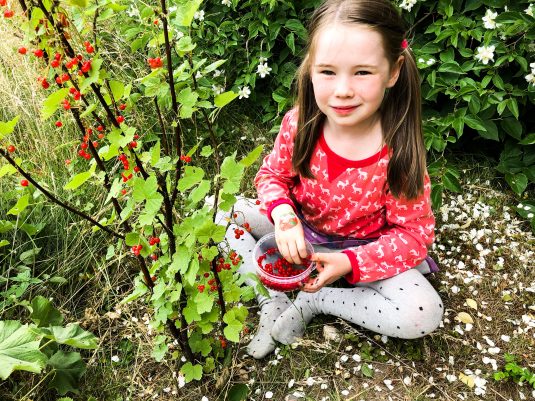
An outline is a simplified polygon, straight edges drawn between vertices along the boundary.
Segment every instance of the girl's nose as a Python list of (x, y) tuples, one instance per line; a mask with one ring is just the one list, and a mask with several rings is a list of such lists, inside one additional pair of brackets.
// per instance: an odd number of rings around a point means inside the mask
[(342, 97), (349, 97), (353, 96), (353, 89), (349, 81), (349, 79), (343, 77), (339, 77), (335, 89), (335, 96)]

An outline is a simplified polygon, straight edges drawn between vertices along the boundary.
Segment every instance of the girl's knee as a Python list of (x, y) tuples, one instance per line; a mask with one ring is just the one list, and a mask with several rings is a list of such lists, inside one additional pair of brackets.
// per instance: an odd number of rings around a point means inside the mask
[(437, 293), (436, 296), (423, 302), (412, 303), (401, 308), (400, 324), (397, 326), (399, 333), (398, 338), (411, 339), (419, 338), (431, 333), (438, 328), (442, 319), (444, 310), (442, 301)]

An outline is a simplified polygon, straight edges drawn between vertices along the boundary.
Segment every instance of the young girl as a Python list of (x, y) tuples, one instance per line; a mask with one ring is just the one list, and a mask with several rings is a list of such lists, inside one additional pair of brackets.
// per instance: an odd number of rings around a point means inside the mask
[[(238, 224), (248, 221), (253, 231), (236, 239), (233, 226), (229, 227), (229, 245), (245, 257), (241, 272), (255, 272), (251, 251), (257, 239), (274, 229), (279, 250), (286, 260), (297, 264), (307, 257), (305, 238), (315, 246), (311, 260), (316, 263), (318, 274), (314, 280), (304, 285), (293, 302), (283, 293), (270, 291), (271, 298), (257, 296), (261, 308), (260, 327), (247, 349), (253, 357), (262, 358), (275, 348), (275, 340), (285, 344), (293, 343), (302, 336), (306, 325), (316, 314), (331, 314), (386, 336), (411, 339), (423, 336), (433, 331), (441, 322), (443, 307), (440, 297), (423, 275), (435, 269), (436, 265), (427, 256), (427, 248), (434, 240), (434, 221), (430, 201), (430, 182), (425, 165), (425, 151), (421, 128), (420, 82), (413, 56), (408, 47), (402, 20), (389, 0), (326, 0), (314, 13), (310, 23), (308, 49), (298, 72), (296, 107), (285, 115), (272, 152), (265, 159), (255, 179), (255, 183), (261, 204), (259, 210), (244, 199), (237, 204)], [(350, 288), (335, 288), (328, 285), (342, 278), (351, 284)]]

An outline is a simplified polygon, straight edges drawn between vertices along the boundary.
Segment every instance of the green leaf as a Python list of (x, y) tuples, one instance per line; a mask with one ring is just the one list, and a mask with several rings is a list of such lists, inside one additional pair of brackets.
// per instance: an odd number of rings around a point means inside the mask
[(505, 176), (505, 179), (516, 194), (521, 195), (524, 191), (526, 188), (528, 183), (528, 179), (526, 175), (522, 173), (514, 174), (507, 173)]
[(220, 66), (226, 62), (226, 60), (217, 60), (217, 61), (212, 63), (206, 67), (202, 70), (202, 74), (204, 75), (215, 70)]
[(240, 334), (243, 329), (244, 323), (244, 318), (242, 313), (236, 308), (232, 308), (225, 313), (223, 320), (226, 324), (224, 330), (224, 334), (227, 339), (234, 342), (239, 342)]
[(160, 141), (157, 141), (155, 145), (152, 147), (151, 152), (151, 162), (150, 162), (153, 167), (159, 162), (160, 158), (161, 148)]
[(507, 100), (507, 107), (511, 112), (516, 119), (518, 119), (519, 115), (519, 111), (517, 102), (515, 98), (511, 98)]
[(112, 93), (114, 100), (117, 101), (122, 97), (124, 93), (125, 87), (123, 83), (115, 80), (110, 80), (109, 83)]
[(194, 106), (197, 100), (199, 95), (195, 92), (192, 91), (190, 87), (186, 87), (177, 94), (177, 100), (181, 105), (188, 106)]
[(6, 136), (12, 133), (20, 117), (18, 114), (16, 117), (15, 117), (11, 120), (7, 122), (4, 122), (0, 121), (0, 140), (1, 140)]
[(289, 34), (288, 34), (285, 39), (287, 45), (290, 49), (293, 55), (294, 54), (296, 53), (295, 48), (295, 37), (293, 32)]
[(202, 247), (201, 253), (203, 260), (208, 261), (212, 261), (219, 253), (219, 251), (217, 247), (215, 246), (211, 246), (208, 248), (204, 247), (203, 249)]
[(9, 164), (6, 164), (0, 168), (0, 178), (6, 175), (11, 175), (17, 172), (16, 168)]
[(85, 118), (86, 117), (90, 114), (96, 109), (97, 105), (96, 103), (91, 103), (80, 116), (81, 118)]
[[(77, 6), (78, 7), (83, 8), (87, 7), (88, 1), (89, 0), (68, 0), (68, 3), (73, 6)], [(58, 401), (60, 401), (59, 399)]]
[(523, 139), (519, 142), (520, 144), (525, 145), (530, 145), (535, 144), (535, 132), (529, 134)]
[(47, 97), (43, 103), (43, 106), (41, 110), (41, 118), (43, 121), (49, 118), (55, 113), (59, 106), (61, 101), (67, 97), (69, 93), (69, 88), (62, 88), (52, 93)]
[(73, 190), (79, 187), (84, 184), (87, 180), (89, 180), (94, 172), (97, 164), (93, 164), (90, 169), (89, 171), (84, 172), (76, 174), (64, 187), (65, 190)]
[(175, 15), (174, 24), (179, 26), (190, 27), (195, 13), (198, 9), (203, 0), (179, 0), (173, 3), (177, 8)]
[(190, 36), (182, 36), (178, 41), (176, 45), (176, 49), (178, 54), (182, 57), (196, 48), (196, 44), (192, 42), (192, 40)]
[(466, 125), (467, 125), (471, 128), (480, 131), (486, 131), (486, 129), (480, 117), (475, 115), (469, 114), (464, 117)]
[(192, 365), (192, 363), (190, 362), (186, 362), (182, 367), (180, 371), (184, 374), (186, 384), (192, 381), (193, 380), (200, 380), (202, 377), (202, 367), (200, 364)]
[(79, 383), (82, 376), (86, 370), (85, 364), (78, 352), (66, 352), (59, 350), (48, 360), (48, 365), (53, 368), (53, 373), (52, 378), (48, 385), (51, 388), (55, 388), (60, 395), (65, 395), (68, 391), (79, 395)]
[(462, 188), (458, 179), (458, 178), (449, 171), (448, 171), (444, 174), (443, 179), (443, 181), (444, 187), (451, 191), (460, 193), (461, 191), (462, 193)]
[(209, 292), (198, 292), (196, 296), (195, 297), (195, 303), (197, 307), (197, 312), (200, 314), (211, 311), (213, 304), (214, 299), (207, 293)]
[(455, 62), (446, 62), (441, 65), (438, 69), (439, 72), (444, 72), (458, 74), (465, 74), (465, 73), (459, 65)]
[(26, 325), (22, 325), (17, 321), (0, 321), (0, 378), (3, 380), (7, 379), (14, 370), (23, 370), (39, 374), (46, 363), (47, 357), (39, 349), (41, 336), (33, 331)]
[(70, 323), (66, 327), (56, 326), (52, 326), (45, 328), (41, 328), (44, 337), (55, 341), (60, 344), (64, 344), (83, 349), (96, 349), (98, 346), (98, 338), (91, 333), (82, 329), (78, 324)]
[(371, 378), (373, 377), (374, 373), (373, 369), (369, 367), (370, 366), (366, 363), (363, 363), (361, 367), (361, 371), (364, 376)]
[(215, 106), (221, 108), (223, 107), (232, 101), (237, 97), (238, 97), (238, 94), (233, 92), (234, 91), (228, 91), (223, 93), (216, 96), (215, 97), (214, 102)]
[(221, 167), (221, 177), (226, 180), (223, 186), (223, 192), (228, 193), (234, 193), (238, 192), (240, 188), (240, 184), (244, 169), (244, 165), (236, 162), (233, 157), (227, 156), (224, 160)]
[(293, 32), (295, 32), (300, 39), (306, 40), (307, 36), (307, 31), (300, 20), (296, 19), (290, 19), (285, 22), (285, 23), (284, 27)]
[(246, 156), (241, 160), (240, 159), (240, 164), (241, 164), (247, 167), (253, 164), (258, 158), (262, 153), (263, 149), (263, 145), (259, 145), (254, 149)]
[(238, 383), (233, 385), (229, 391), (227, 396), (226, 401), (242, 401), (247, 400), (248, 395), (249, 393), (249, 389), (247, 385), (242, 383)]
[(0, 248), (6, 246), (10, 244), (10, 242), (6, 240), (1, 240), (0, 243)]
[(188, 199), (191, 203), (189, 206), (190, 208), (201, 200), (205, 198), (205, 196), (209, 193), (211, 186), (211, 182), (208, 180), (202, 180), (200, 184), (191, 192), (189, 197)]
[(29, 204), (29, 198), (30, 196), (31, 195), (27, 194), (19, 198), (17, 202), (6, 214), (10, 215), (9, 214), (17, 216), (25, 210)]
[(199, 242), (202, 244), (207, 244), (211, 238), (216, 243), (223, 241), (226, 231), (224, 226), (218, 225), (212, 221), (207, 221), (195, 231)]
[(145, 180), (141, 177), (135, 177), (132, 196), (136, 202), (141, 202), (145, 201), (145, 208), (142, 215), (140, 215), (139, 222), (143, 225), (148, 225), (152, 224), (154, 218), (161, 206), (163, 201), (163, 196), (158, 191), (158, 185), (156, 176), (152, 175)]
[(179, 192), (183, 192), (188, 189), (201, 182), (201, 181), (205, 174), (203, 169), (198, 167), (190, 166), (186, 166), (184, 170), (184, 176), (179, 180), (178, 187)]
[(30, 315), (30, 319), (39, 327), (47, 326), (52, 325), (61, 325), (63, 322), (63, 317), (59, 311), (54, 307), (50, 301), (42, 296), (37, 296), (32, 300), (31, 307), (32, 311)]
[(165, 356), (165, 355), (168, 351), (167, 339), (165, 335), (160, 335), (155, 338), (154, 342), (154, 346), (152, 351), (152, 355), (154, 359), (158, 362), (161, 362)]
[(201, 353), (201, 355), (205, 357), (208, 356), (212, 349), (210, 342), (207, 338), (203, 338), (201, 333), (197, 332), (193, 332), (190, 337), (188, 341), (191, 347), (191, 350), (195, 353)]
[(517, 119), (511, 118), (505, 118), (505, 119), (501, 121), (501, 127), (510, 135), (514, 138), (518, 140), (520, 140), (522, 136), (522, 125)]
[(80, 92), (85, 93), (85, 90), (92, 84), (98, 81), (100, 73), (100, 68), (102, 64), (103, 60), (96, 58), (98, 59), (93, 59), (91, 65), (91, 69), (88, 75), (84, 80), (80, 86)]
[(200, 155), (203, 157), (208, 157), (213, 154), (214, 151), (210, 145), (206, 145), (208, 146), (203, 146), (203, 148), (201, 150)]

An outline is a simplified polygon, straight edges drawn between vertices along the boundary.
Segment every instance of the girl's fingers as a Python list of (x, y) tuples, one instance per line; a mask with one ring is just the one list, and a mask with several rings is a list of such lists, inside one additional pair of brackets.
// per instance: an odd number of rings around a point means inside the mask
[(297, 245), (294, 241), (292, 241), (288, 243), (288, 247), (290, 256), (289, 262), (296, 264), (300, 264), (301, 262)]
[(297, 246), (298, 254), (301, 259), (305, 259), (310, 255), (308, 255), (306, 246), (305, 242), (304, 237), (298, 237), (297, 242)]

